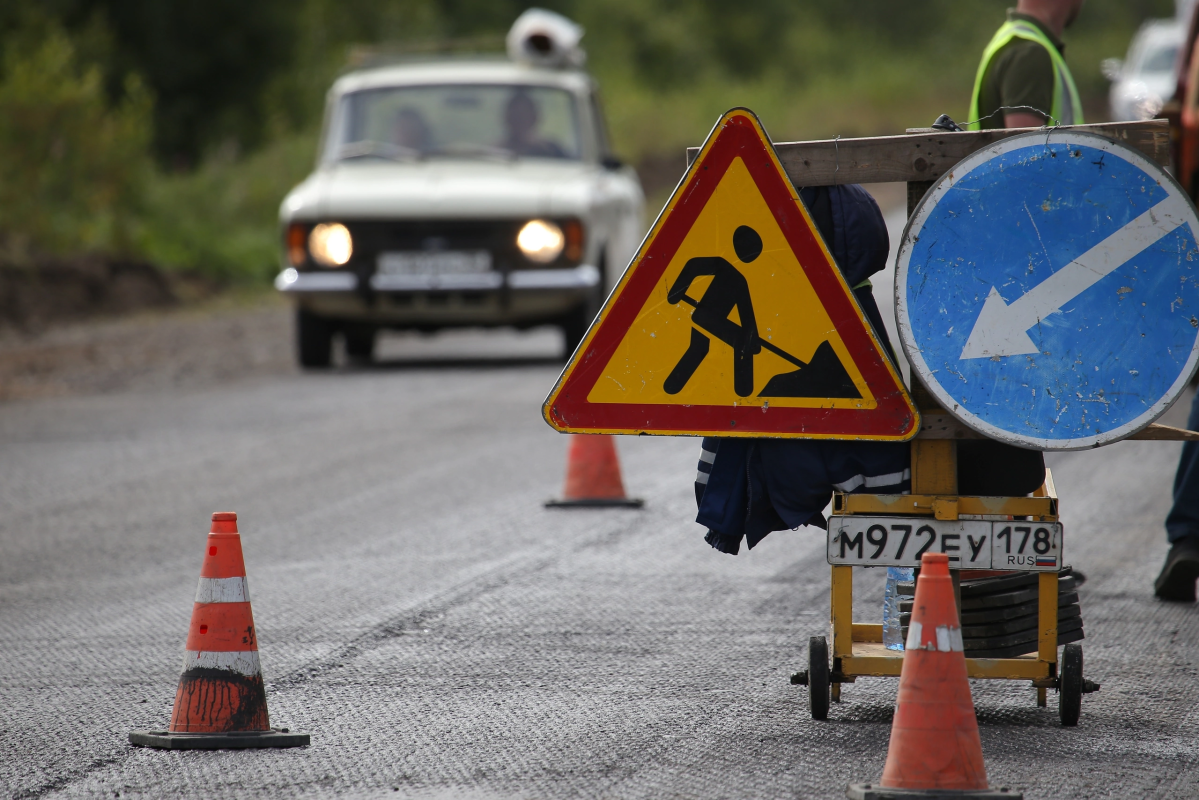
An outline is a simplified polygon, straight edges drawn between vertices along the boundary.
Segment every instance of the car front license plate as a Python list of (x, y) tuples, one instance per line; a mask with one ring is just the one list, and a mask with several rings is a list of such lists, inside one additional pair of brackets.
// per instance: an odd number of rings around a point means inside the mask
[(384, 275), (412, 276), (419, 275), (462, 275), (479, 274), (489, 272), (492, 267), (491, 252), (484, 250), (475, 251), (397, 251), (380, 253), (377, 260), (377, 273)]
[(943, 520), (902, 517), (832, 516), (829, 520), (827, 536), (827, 561), (833, 565), (866, 566), (918, 566), (925, 552), (946, 553), (951, 569), (984, 569), (1057, 572), (1062, 566), (1062, 527), (1060, 523), (1017, 520)]

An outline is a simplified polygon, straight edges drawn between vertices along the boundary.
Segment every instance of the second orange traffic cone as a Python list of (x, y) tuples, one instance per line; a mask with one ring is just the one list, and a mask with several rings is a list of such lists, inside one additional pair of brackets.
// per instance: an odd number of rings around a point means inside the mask
[(642, 507), (642, 499), (627, 498), (625, 492), (613, 436), (604, 434), (571, 434), (568, 451), (566, 479), (563, 498), (547, 501), (546, 507)]
[(882, 779), (878, 784), (856, 784), (849, 787), (848, 796), (854, 800), (895, 800), (919, 797), (1005, 799), (1022, 798), (1022, 794), (1004, 789), (989, 790), (982, 750), (968, 679), (963, 644), (947, 554), (927, 552), (923, 557), (913, 605), (889, 747)]
[(166, 749), (199, 749), (289, 747), (309, 744), (309, 735), (271, 729), (244, 564), (235, 512), (214, 512), (187, 639), (185, 660), (168, 731), (137, 731), (130, 733), (131, 744)]

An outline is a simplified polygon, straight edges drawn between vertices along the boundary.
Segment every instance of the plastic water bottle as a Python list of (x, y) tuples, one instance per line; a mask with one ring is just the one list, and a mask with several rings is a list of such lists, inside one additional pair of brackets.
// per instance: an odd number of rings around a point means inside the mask
[(886, 648), (892, 650), (904, 650), (904, 644), (900, 615), (900, 597), (897, 584), (906, 581), (912, 581), (914, 577), (914, 567), (888, 567), (886, 585), (883, 606), (883, 641)]

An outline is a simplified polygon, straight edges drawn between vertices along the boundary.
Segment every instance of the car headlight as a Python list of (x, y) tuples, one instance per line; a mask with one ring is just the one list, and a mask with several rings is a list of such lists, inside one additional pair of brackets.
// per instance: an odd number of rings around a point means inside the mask
[(562, 252), (565, 244), (565, 237), (561, 228), (555, 223), (543, 220), (532, 220), (522, 227), (517, 237), (517, 245), (526, 258), (536, 263), (547, 264), (557, 259)]
[(315, 261), (323, 266), (330, 267), (344, 266), (350, 260), (353, 251), (352, 238), (347, 227), (339, 223), (323, 223), (315, 226), (309, 236), (308, 244), (310, 252)]

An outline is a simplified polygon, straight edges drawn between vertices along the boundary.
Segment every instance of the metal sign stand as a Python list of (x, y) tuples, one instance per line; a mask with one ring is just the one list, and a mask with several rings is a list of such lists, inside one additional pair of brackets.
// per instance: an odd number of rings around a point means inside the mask
[[(902, 496), (905, 511), (898, 513), (896, 496), (835, 493), (832, 519), (872, 515), (907, 516), (917, 520), (1013, 519), (1055, 523), (1059, 520), (1058, 498), (1048, 469), (1042, 487), (1031, 497), (959, 497), (957, 483), (957, 439), (980, 437), (941, 408), (913, 374), (912, 394), (922, 414), (922, 430), (911, 443), (912, 494)], [(965, 157), (1005, 137), (1035, 129), (997, 130), (952, 133), (923, 128), (901, 136), (775, 144), (779, 158), (795, 187), (899, 181), (907, 182), (909, 217), (932, 184)], [(808, 685), (813, 718), (826, 718), (829, 701), (840, 701), (842, 684), (854, 682), (858, 676), (899, 676), (904, 652), (889, 650), (883, 645), (882, 624), (852, 622), (853, 566), (831, 566), (831, 653), (825, 636), (810, 639), (809, 668), (792, 676), (792, 683)], [(1037, 579), (1037, 653), (1009, 658), (966, 658), (969, 677), (1030, 681), (1037, 690), (1037, 706), (1046, 707), (1049, 687), (1058, 690), (1062, 724), (1077, 724), (1082, 694), (1099, 688), (1082, 677), (1081, 647), (1067, 644), (1063, 665), (1058, 664), (1059, 571), (1063, 568), (1059, 558), (1056, 571), (1041, 571)], [(1144, 122), (1076, 126), (1072, 129), (1113, 138), (1140, 151), (1159, 164), (1168, 165), (1168, 129), (1164, 119)], [(1199, 434), (1153, 424), (1130, 439), (1197, 440)], [(961, 607), (961, 571), (953, 571), (959, 611)]]
[[(960, 497), (957, 493), (957, 442), (952, 439), (917, 439), (912, 442), (912, 495), (904, 496), (914, 510), (909, 514), (914, 519), (956, 520), (961, 514), (1058, 522), (1058, 500), (1049, 469), (1044, 483), (1031, 498)], [(840, 701), (841, 683), (853, 683), (858, 676), (900, 676), (904, 652), (884, 648), (882, 624), (852, 622), (853, 566), (832, 566), (830, 599), (832, 643), (832, 669), (825, 682), (812, 679), (818, 668), (793, 676), (793, 683), (808, 684), (814, 718), (823, 718), (827, 713), (826, 693), (834, 703)], [(1048, 687), (1059, 689), (1063, 724), (1076, 724), (1082, 693), (1092, 688), (1081, 676), (1081, 665), (1065, 687), (1058, 673), (1058, 572), (1041, 572), (1038, 576), (1038, 653), (1011, 658), (966, 658), (968, 676), (975, 678), (1030, 680), (1037, 691), (1037, 706), (1046, 708)], [(836, 493), (833, 502), (833, 514), (839, 516), (895, 514), (893, 498), (877, 495)], [(924, 391), (915, 393), (923, 414), (938, 415), (945, 411), (921, 402)], [(952, 570), (959, 610), (961, 606), (961, 570)]]

